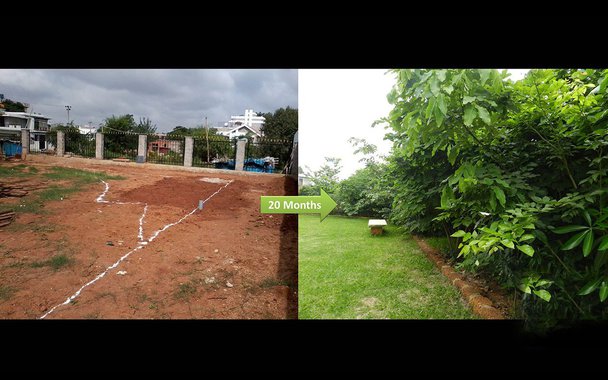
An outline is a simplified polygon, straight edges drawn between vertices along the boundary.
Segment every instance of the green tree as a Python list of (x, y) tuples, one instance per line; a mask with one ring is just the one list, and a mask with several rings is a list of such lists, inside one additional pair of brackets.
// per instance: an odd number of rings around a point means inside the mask
[(104, 134), (104, 140), (105, 149), (110, 152), (108, 156), (133, 156), (133, 150), (137, 151), (138, 137), (138, 125), (131, 114), (127, 114), (120, 116), (113, 116), (106, 118), (101, 127), (101, 130)]
[(547, 324), (574, 318), (608, 318), (608, 219), (606, 171), (608, 160), (608, 70), (531, 70), (522, 81), (512, 82), (505, 70), (392, 70), (397, 82), (387, 97), (394, 109), (382, 121), (391, 128), (386, 137), (394, 142), (388, 169), (394, 181), (393, 221), (415, 232), (431, 233), (442, 231), (456, 239), (454, 253), (467, 269), (484, 272), (497, 279), (507, 288), (517, 289), (521, 316)]
[(169, 132), (170, 134), (185, 135), (190, 135), (191, 131), (189, 128), (181, 126), (177, 126), (170, 132)]
[(195, 161), (200, 162), (209, 163), (214, 160), (225, 161), (234, 158), (235, 152), (235, 143), (226, 136), (219, 134), (216, 128), (207, 128), (201, 125), (199, 125), (193, 128), (189, 128), (181, 126), (176, 126), (172, 131), (168, 133), (168, 136), (174, 135), (181, 136), (192, 136), (194, 140), (193, 156)]
[(156, 127), (149, 118), (140, 118), (140, 120), (138, 124), (134, 127), (132, 131), (141, 134), (152, 134), (156, 133), (157, 128)]
[(11, 100), (12, 99), (3, 99), (1, 103), (3, 104), (6, 112), (25, 112), (25, 108), (26, 108), (24, 104), (20, 102)]
[(319, 195), (321, 188), (329, 194), (334, 194), (338, 190), (339, 178), (338, 176), (342, 168), (340, 158), (325, 157), (325, 163), (317, 170), (312, 172), (308, 169), (307, 177), (309, 177), (311, 184), (310, 186), (306, 186), (301, 189), (301, 194), (306, 195)]
[(363, 216), (388, 218), (390, 214), (393, 198), (390, 185), (391, 181), (388, 175), (387, 166), (377, 154), (377, 147), (373, 144), (368, 143), (365, 139), (351, 137), (348, 141), (352, 144), (355, 149), (354, 153), (364, 155), (359, 161), (366, 164), (364, 168), (358, 170), (348, 178), (340, 182), (338, 189), (340, 205), (340, 209), (347, 215), (352, 216)]
[(112, 115), (111, 117), (105, 119), (105, 120), (102, 124), (102, 132), (135, 132), (137, 125), (132, 114), (125, 114), (125, 115), (119, 116)]
[(339, 187), (338, 196), (340, 203), (340, 208), (347, 216), (360, 216), (384, 218), (388, 218), (390, 214), (393, 198), (390, 187), (386, 178), (386, 166), (383, 164), (373, 164), (358, 170), (348, 178), (340, 182)]
[(282, 139), (291, 141), (298, 128), (298, 109), (296, 109), (289, 107), (276, 109), (273, 113), (269, 113), (263, 114), (265, 121), (262, 131), (265, 138), (272, 139)]

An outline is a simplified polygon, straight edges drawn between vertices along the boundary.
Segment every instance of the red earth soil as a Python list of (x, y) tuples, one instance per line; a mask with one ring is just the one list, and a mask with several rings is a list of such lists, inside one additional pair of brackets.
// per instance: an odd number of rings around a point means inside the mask
[[(203, 178), (233, 181), (182, 222), (159, 233), (158, 237), (132, 254), (96, 282), (87, 287), (68, 304), (58, 307), (45, 318), (99, 318), (274, 319), (297, 318), (297, 219), (295, 215), (276, 215), (260, 214), (260, 195), (297, 195), (297, 184), (289, 177), (268, 174), (240, 175), (221, 172), (189, 172), (149, 165), (100, 165), (93, 160), (28, 158), (27, 165), (36, 167), (41, 175), (53, 165), (64, 166), (122, 176), (127, 179), (107, 181), (110, 187), (105, 201), (140, 202), (136, 204), (97, 203), (96, 198), (106, 189), (103, 183), (93, 183), (61, 200), (45, 203), (42, 214), (19, 213), (15, 222), (0, 231), (0, 318), (39, 318), (108, 268), (122, 256), (138, 246), (139, 222), (146, 202), (148, 207), (143, 224), (144, 240), (168, 224), (176, 222), (198, 207), (198, 202), (224, 187), (225, 183), (204, 183)], [(69, 264), (55, 269), (43, 264), (58, 254), (68, 258)], [(46, 187), (59, 184), (38, 174), (27, 182)], [(18, 199), (0, 199), (0, 204), (18, 204)]]

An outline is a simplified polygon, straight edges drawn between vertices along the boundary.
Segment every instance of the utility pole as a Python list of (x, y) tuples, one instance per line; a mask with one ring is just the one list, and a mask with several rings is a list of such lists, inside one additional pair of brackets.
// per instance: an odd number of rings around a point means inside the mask
[(71, 108), (71, 106), (70, 105), (66, 105), (65, 107), (67, 111), (67, 124), (65, 125), (68, 125), (70, 121), (69, 115)]
[(210, 161), (209, 141), (209, 133), (208, 135), (209, 130), (208, 127), (207, 118), (205, 115), (205, 120), (206, 136), (207, 154), (207, 163), (211, 162)]

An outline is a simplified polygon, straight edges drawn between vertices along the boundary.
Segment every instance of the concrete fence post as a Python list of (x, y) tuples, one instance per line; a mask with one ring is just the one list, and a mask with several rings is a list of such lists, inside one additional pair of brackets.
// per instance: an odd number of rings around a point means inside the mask
[(102, 133), (96, 133), (96, 139), (95, 158), (103, 161), (104, 157), (104, 134)]
[(291, 176), (295, 179), (298, 180), (299, 171), (298, 166), (299, 165), (298, 160), (298, 132), (296, 131), (293, 138), (293, 144), (291, 156), (291, 162), (289, 167), (287, 171), (287, 174)]
[(237, 141), (236, 151), (235, 168), (236, 171), (243, 171), (244, 169), (245, 153), (248, 140), (246, 138), (242, 138)]
[(140, 133), (138, 143), (138, 154), (136, 162), (139, 163), (144, 163), (146, 162), (147, 150), (147, 135), (141, 135)]
[(60, 157), (64, 156), (65, 150), (65, 133), (62, 131), (57, 131), (57, 138), (56, 155)]
[(21, 132), (21, 141), (22, 149), (21, 158), (25, 160), (28, 153), (29, 153), (30, 149), (30, 131), (26, 129), (22, 129)]
[(194, 145), (193, 137), (187, 136), (189, 137), (185, 137), (184, 154), (184, 166), (187, 167), (192, 167), (193, 159), (193, 143)]

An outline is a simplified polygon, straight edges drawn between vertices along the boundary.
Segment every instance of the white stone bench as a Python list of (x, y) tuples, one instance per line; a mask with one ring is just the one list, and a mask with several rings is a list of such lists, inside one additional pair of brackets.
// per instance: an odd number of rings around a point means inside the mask
[(370, 228), (372, 235), (381, 235), (383, 232), (383, 227), (387, 225), (387, 224), (386, 220), (382, 219), (370, 219), (368, 223), (368, 227)]

